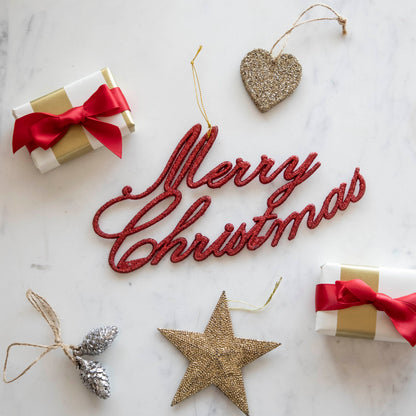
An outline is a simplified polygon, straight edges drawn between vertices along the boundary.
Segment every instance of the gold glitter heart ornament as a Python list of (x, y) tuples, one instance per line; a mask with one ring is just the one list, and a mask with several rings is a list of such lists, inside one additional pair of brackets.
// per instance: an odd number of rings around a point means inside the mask
[[(343, 35), (347, 35), (346, 25), (347, 19), (338, 14), (335, 10), (324, 4), (318, 3), (310, 6), (302, 12), (290, 28), (281, 36), (277, 40), (269, 51), (261, 49), (256, 49), (249, 52), (241, 62), (240, 71), (243, 82), (247, 91), (257, 107), (261, 112), (265, 112), (269, 110), (294, 92), (300, 81), (302, 73), (301, 65), (293, 55), (283, 53), (289, 36), (293, 30), (303, 25), (314, 22), (325, 21), (337, 21), (341, 26)], [(333, 13), (336, 17), (320, 17), (302, 21), (303, 16), (312, 9), (318, 7), (326, 9)], [(272, 54), (274, 49), (281, 40), (285, 41), (277, 56), (274, 58)]]
[(292, 54), (281, 54), (275, 58), (267, 51), (263, 49), (255, 49), (248, 53), (241, 62), (240, 71), (243, 83), (248, 93), (258, 109), (262, 112), (266, 112), (292, 94), (297, 87), (300, 81), (302, 73), (302, 68), (297, 59)]

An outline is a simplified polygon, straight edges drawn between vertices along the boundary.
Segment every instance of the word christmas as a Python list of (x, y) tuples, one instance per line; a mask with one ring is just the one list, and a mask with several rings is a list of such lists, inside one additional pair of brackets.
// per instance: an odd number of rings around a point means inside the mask
[[(197, 124), (190, 129), (176, 147), (159, 178), (144, 193), (133, 195), (131, 186), (124, 187), (121, 195), (105, 203), (96, 213), (93, 220), (93, 227), (96, 233), (103, 238), (115, 240), (109, 255), (109, 265), (117, 272), (126, 273), (140, 268), (146, 264), (157, 265), (169, 252), (172, 263), (179, 262), (192, 255), (195, 260), (201, 261), (212, 255), (219, 257), (225, 254), (231, 256), (237, 254), (245, 247), (251, 250), (256, 250), (268, 240), (273, 247), (277, 245), (284, 231), (290, 228), (288, 239), (293, 240), (304, 217), (308, 228), (313, 229), (317, 227), (323, 218), (330, 219), (334, 217), (338, 210), (344, 211), (350, 204), (358, 201), (363, 197), (366, 185), (360, 170), (356, 168), (348, 188), (345, 182), (330, 191), (318, 212), (312, 203), (299, 212), (293, 212), (285, 219), (278, 218), (275, 210), (287, 200), (295, 188), (311, 176), (320, 166), (320, 162), (314, 162), (318, 153), (310, 153), (300, 165), (298, 156), (291, 156), (278, 167), (274, 167), (275, 163), (273, 159), (263, 155), (257, 167), (250, 173), (250, 163), (238, 158), (234, 164), (226, 160), (216, 166), (199, 180), (195, 180), (198, 169), (214, 143), (218, 133), (218, 127), (213, 127), (210, 134), (206, 134), (198, 140), (201, 130), (201, 125)], [(253, 218), (254, 223), (249, 230), (244, 222), (237, 228), (231, 223), (226, 224), (222, 233), (212, 242), (204, 235), (196, 233), (191, 243), (180, 234), (201, 218), (210, 206), (212, 199), (208, 196), (201, 196), (191, 205), (170, 233), (159, 242), (152, 238), (143, 236), (143, 232), (169, 216), (180, 204), (183, 194), (177, 189), (181, 183), (186, 181), (187, 186), (192, 189), (201, 187), (205, 185), (212, 189), (219, 188), (230, 181), (239, 187), (245, 186), (257, 177), (261, 184), (267, 184), (276, 179), (281, 174), (286, 183), (274, 191), (267, 199), (267, 207), (263, 215)], [(139, 200), (152, 194), (163, 183), (163, 190), (159, 193), (138, 212), (120, 232), (110, 234), (103, 231), (99, 223), (102, 214), (112, 206), (126, 200)], [(119, 260), (115, 260), (121, 246), (133, 234), (140, 235), (140, 240), (131, 245), (121, 256)], [(161, 203), (169, 205), (161, 212), (152, 216), (151, 212)], [(139, 258), (130, 258), (137, 249), (146, 250), (145, 255)], [(146, 221), (141, 219), (148, 213)]]

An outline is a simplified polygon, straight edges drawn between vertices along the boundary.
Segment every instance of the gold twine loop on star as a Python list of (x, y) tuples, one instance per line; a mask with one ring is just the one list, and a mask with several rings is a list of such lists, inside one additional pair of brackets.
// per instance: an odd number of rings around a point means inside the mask
[(279, 281), (275, 283), (275, 284), (274, 288), (270, 295), (266, 301), (262, 306), (258, 306), (248, 303), (244, 301), (236, 300), (227, 300), (227, 302), (232, 303), (230, 302), (239, 303), (247, 306), (241, 307), (229, 307), (229, 310), (242, 310), (252, 312), (257, 312), (261, 311), (267, 307), (271, 301), (279, 286), (282, 280), (282, 277), (280, 277)]
[[(347, 32), (346, 27), (347, 19), (336, 12), (334, 9), (327, 5), (321, 3), (317, 3), (309, 7), (302, 12), (290, 28), (275, 42), (270, 51), (270, 55), (279, 42), (284, 38), (285, 40), (283, 45), (277, 57), (280, 57), (287, 44), (288, 38), (290, 34), (294, 29), (298, 27), (312, 22), (321, 21), (337, 21), (342, 27), (342, 34), (346, 36)], [(331, 11), (337, 17), (326, 17), (310, 19), (305, 21), (301, 22), (300, 21), (305, 14), (309, 11), (316, 7), (322, 7), (327, 9)]]
[(202, 93), (200, 85), (199, 79), (195, 65), (195, 60), (200, 52), (202, 48), (202, 45), (201, 45), (193, 58), (191, 62), (194, 86), (196, 97), (198, 107), (202, 115), (206, 122), (208, 127), (207, 136), (209, 138), (211, 133), (212, 127), (209, 121), (205, 108), (202, 97)]
[[(31, 290), (26, 291), (26, 297), (32, 305), (41, 315), (49, 325), (54, 335), (54, 344), (49, 345), (26, 343), (13, 343), (9, 345), (6, 352), (6, 356), (3, 369), (3, 380), (5, 383), (9, 383), (13, 382), (21, 377), (47, 354), (53, 350), (61, 348), (67, 357), (75, 364), (75, 359), (71, 352), (74, 347), (73, 345), (64, 344), (61, 337), (61, 327), (60, 322), (55, 312), (46, 300)], [(6, 379), (6, 372), (10, 350), (16, 346), (24, 346), (40, 348), (45, 350), (29, 365), (17, 376), (10, 380)]]

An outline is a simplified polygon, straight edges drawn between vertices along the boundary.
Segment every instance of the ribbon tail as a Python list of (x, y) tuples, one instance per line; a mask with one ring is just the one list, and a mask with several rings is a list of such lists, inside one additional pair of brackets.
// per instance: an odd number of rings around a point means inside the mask
[(119, 127), (109, 123), (93, 118), (88, 118), (82, 124), (86, 130), (90, 133), (99, 141), (113, 153), (120, 158), (122, 158), (122, 136)]
[(407, 321), (399, 320), (395, 319), (389, 316), (391, 321), (398, 332), (399, 332), (401, 336), (407, 340), (413, 348), (416, 344), (416, 317), (415, 317), (409, 321), (408, 319)]
[(19, 118), (15, 121), (12, 144), (13, 153), (15, 153), (23, 147), (26, 146), (30, 146), (34, 139), (31, 130), (31, 126), (41, 120), (50, 116), (49, 114), (40, 112), (28, 114)]

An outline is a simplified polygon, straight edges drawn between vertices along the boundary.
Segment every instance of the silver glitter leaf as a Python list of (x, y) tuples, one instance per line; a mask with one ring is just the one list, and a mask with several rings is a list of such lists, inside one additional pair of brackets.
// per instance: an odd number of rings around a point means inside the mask
[(97, 355), (103, 352), (114, 340), (118, 333), (118, 328), (115, 326), (106, 326), (91, 330), (84, 338), (81, 344), (73, 349), (74, 355), (78, 356), (87, 355)]
[(248, 93), (257, 107), (262, 112), (266, 112), (293, 93), (300, 81), (302, 73), (302, 67), (294, 56), (289, 54), (283, 54), (275, 58), (268, 51), (261, 49), (255, 49), (247, 54), (241, 62), (240, 73), (245, 87)]
[(75, 357), (77, 366), (80, 372), (80, 376), (82, 381), (87, 388), (92, 392), (102, 399), (106, 399), (110, 397), (110, 388), (109, 379), (108, 375), (106, 371), (98, 361), (89, 361), (77, 356)]

